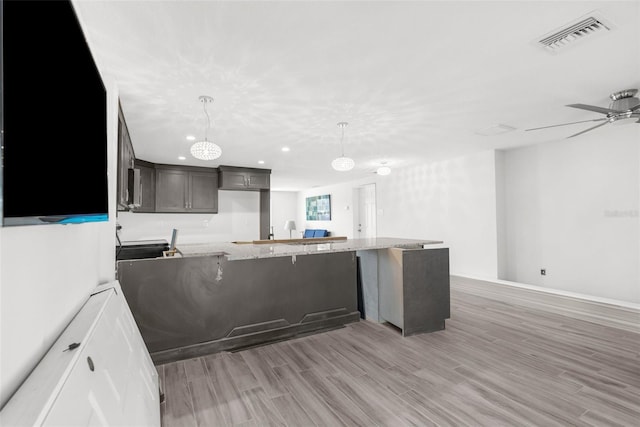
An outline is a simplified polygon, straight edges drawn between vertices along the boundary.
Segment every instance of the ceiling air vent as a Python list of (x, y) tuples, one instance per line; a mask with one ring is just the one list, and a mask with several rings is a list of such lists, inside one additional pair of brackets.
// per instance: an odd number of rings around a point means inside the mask
[(583, 17), (545, 35), (540, 39), (537, 42), (549, 52), (556, 53), (561, 50), (582, 40), (588, 36), (609, 31), (613, 28), (611, 24), (604, 19), (598, 14), (592, 13)]

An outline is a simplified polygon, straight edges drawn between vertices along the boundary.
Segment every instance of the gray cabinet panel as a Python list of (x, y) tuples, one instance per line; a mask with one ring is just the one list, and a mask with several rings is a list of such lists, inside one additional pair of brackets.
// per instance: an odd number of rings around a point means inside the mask
[(158, 169), (156, 172), (156, 212), (185, 212), (187, 208), (188, 184), (188, 173), (182, 170), (174, 169)]
[(156, 190), (156, 179), (155, 168), (145, 165), (141, 165), (136, 162), (136, 168), (138, 168), (140, 172), (141, 202), (140, 206), (134, 210), (137, 212), (155, 212), (156, 204), (156, 200), (155, 196)]
[(270, 175), (266, 173), (247, 173), (247, 188), (252, 189), (270, 189)]
[(128, 189), (128, 173), (129, 169), (134, 167), (134, 163), (135, 155), (132, 144), (122, 110), (119, 105), (118, 118), (118, 147), (117, 170), (117, 210), (123, 211), (129, 209), (130, 199)]
[(218, 196), (217, 169), (209, 171), (177, 167), (168, 167), (164, 166), (156, 168), (156, 183), (155, 212), (205, 213), (218, 213)]
[(189, 210), (192, 212), (218, 212), (218, 189), (217, 174), (215, 173), (203, 172), (190, 172), (189, 177), (190, 199)]
[(270, 176), (271, 170), (267, 169), (250, 168), (227, 166), (219, 166), (219, 188), (223, 190), (250, 190), (254, 191), (270, 189)]
[(222, 256), (180, 257), (117, 261), (117, 276), (144, 340), (154, 360), (159, 363), (189, 358), (295, 336), (300, 333), (336, 326), (358, 320), (356, 293), (356, 259), (354, 251), (296, 256), (294, 264), (290, 256), (231, 261)]
[(379, 310), (380, 318), (400, 328), (404, 336), (445, 329), (445, 319), (450, 318), (449, 248), (415, 249), (390, 248), (378, 251), (378, 266)]
[(220, 186), (220, 189), (233, 190), (246, 190), (246, 175), (242, 172), (234, 172), (226, 171), (224, 172), (220, 172), (219, 182)]

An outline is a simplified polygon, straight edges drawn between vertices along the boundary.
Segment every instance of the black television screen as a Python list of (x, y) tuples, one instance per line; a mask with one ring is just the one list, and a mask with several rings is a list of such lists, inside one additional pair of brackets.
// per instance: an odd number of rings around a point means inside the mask
[(108, 221), (107, 134), (107, 99), (105, 87), (71, 2), (62, 0), (44, 1), (0, 0), (2, 61), (1, 89), (2, 167), (2, 203), (3, 225), (21, 225), (99, 221)]

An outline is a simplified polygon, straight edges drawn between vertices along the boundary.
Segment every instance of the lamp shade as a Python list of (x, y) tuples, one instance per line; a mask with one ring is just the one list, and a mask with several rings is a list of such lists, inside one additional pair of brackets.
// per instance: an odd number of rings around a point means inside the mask
[(332, 167), (337, 171), (347, 171), (351, 170), (355, 166), (355, 162), (351, 158), (342, 156), (344, 157), (335, 158), (332, 162)]
[(203, 160), (214, 160), (220, 157), (222, 153), (221, 148), (216, 144), (205, 139), (204, 141), (199, 141), (193, 144), (190, 149), (192, 156), (198, 159)]
[(391, 169), (389, 167), (385, 166), (380, 166), (376, 171), (377, 174), (383, 176), (389, 175), (391, 173)]
[(289, 231), (289, 235), (291, 239), (292, 237), (292, 230), (296, 230), (296, 225), (294, 220), (288, 220), (285, 222), (284, 229)]

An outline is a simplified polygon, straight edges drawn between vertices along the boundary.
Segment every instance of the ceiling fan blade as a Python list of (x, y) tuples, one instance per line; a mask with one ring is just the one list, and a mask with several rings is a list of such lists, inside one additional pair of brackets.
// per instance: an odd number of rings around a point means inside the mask
[(566, 138), (571, 138), (585, 133), (595, 129), (602, 126), (606, 125), (608, 122), (609, 121), (602, 123), (587, 129), (578, 133), (572, 135)]
[(598, 118), (600, 119), (595, 119), (579, 121), (575, 122), (566, 123), (553, 125), (541, 127), (528, 129), (525, 129), (525, 131), (544, 129), (554, 127), (563, 126), (573, 124), (598, 121), (609, 120), (606, 118)]
[(618, 113), (622, 111), (620, 111), (596, 106), (594, 106), (583, 104), (570, 104), (565, 106), (596, 112), (604, 114), (614, 113)]

